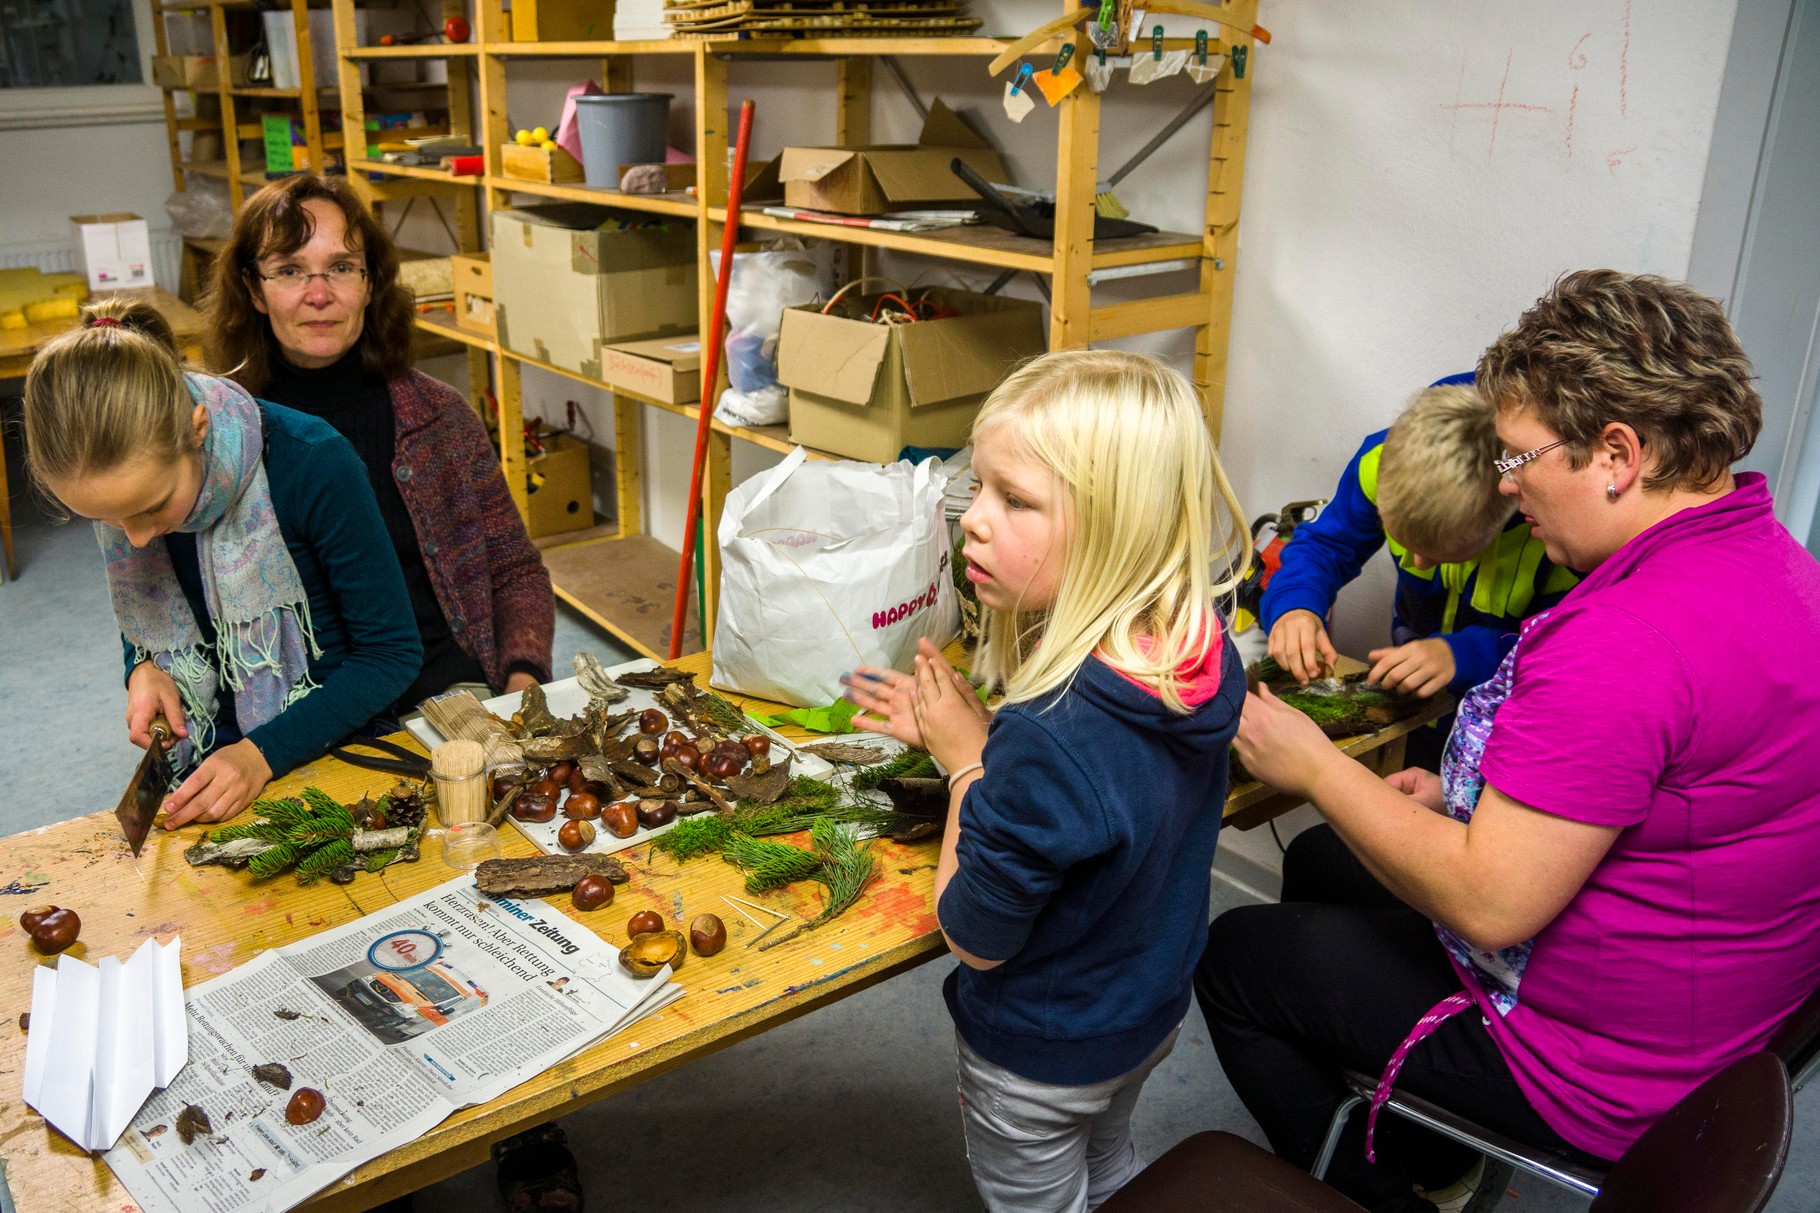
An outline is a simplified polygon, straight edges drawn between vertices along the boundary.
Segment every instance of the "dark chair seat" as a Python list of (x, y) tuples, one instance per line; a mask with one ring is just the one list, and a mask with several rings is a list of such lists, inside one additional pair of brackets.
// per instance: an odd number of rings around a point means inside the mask
[(1098, 1213), (1349, 1213), (1362, 1213), (1362, 1207), (1293, 1165), (1239, 1137), (1224, 1132), (1210, 1131), (1193, 1135), (1174, 1146), (1101, 1206)]

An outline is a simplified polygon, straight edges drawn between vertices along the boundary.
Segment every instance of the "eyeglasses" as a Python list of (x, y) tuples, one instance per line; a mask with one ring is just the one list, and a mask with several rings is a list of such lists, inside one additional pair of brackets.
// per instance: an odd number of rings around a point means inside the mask
[(368, 277), (366, 268), (348, 263), (338, 263), (325, 272), (311, 273), (294, 266), (282, 266), (270, 274), (257, 275), (275, 292), (288, 295), (302, 293), (315, 278), (321, 277), (335, 291), (353, 291)]
[(1499, 476), (1508, 477), (1519, 467), (1538, 458), (1543, 454), (1567, 443), (1569, 439), (1560, 439), (1517, 455), (1492, 461)]

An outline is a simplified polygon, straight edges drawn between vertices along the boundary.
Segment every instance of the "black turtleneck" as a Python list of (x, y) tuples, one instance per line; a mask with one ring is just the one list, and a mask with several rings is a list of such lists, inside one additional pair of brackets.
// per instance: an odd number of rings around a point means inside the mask
[(386, 382), (363, 367), (359, 342), (347, 354), (327, 368), (307, 369), (293, 366), (274, 345), (270, 356), (271, 378), (261, 397), (325, 420), (352, 444), (365, 467), (389, 535), (403, 571), (424, 651), (422, 671), (393, 708), (399, 714), (410, 711), (423, 699), (459, 682), (487, 682), (481, 664), (456, 643), (433, 589), (411, 519), (393, 478), (392, 467), (395, 455), (395, 420)]

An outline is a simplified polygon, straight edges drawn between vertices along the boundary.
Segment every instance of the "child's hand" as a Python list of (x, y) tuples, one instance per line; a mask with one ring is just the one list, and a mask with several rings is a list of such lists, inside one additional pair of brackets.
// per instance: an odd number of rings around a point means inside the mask
[(1435, 812), (1442, 812), (1444, 805), (1442, 784), (1439, 775), (1417, 768), (1406, 768), (1384, 777), (1386, 784)]
[(1286, 612), (1270, 631), (1267, 654), (1282, 668), (1303, 684), (1330, 676), (1338, 657), (1320, 617), (1312, 611), (1300, 609)]
[(1349, 762), (1308, 716), (1282, 703), (1266, 686), (1246, 697), (1233, 747), (1247, 770), (1260, 781), (1278, 790), (1308, 798), (1324, 764), (1336, 761)]
[(1373, 650), (1367, 655), (1373, 663), (1367, 682), (1409, 695), (1426, 698), (1446, 688), (1456, 674), (1456, 665), (1451, 647), (1444, 639), (1432, 637), (1393, 647)]
[(914, 712), (926, 748), (945, 769), (953, 771), (978, 761), (985, 744), (990, 716), (970, 685), (946, 660), (928, 638), (920, 640), (916, 662)]
[(858, 729), (887, 735), (907, 745), (926, 749), (915, 714), (915, 681), (914, 676), (890, 669), (862, 666), (839, 679), (845, 688), (844, 698), (862, 708), (862, 714), (856, 714), (850, 722)]

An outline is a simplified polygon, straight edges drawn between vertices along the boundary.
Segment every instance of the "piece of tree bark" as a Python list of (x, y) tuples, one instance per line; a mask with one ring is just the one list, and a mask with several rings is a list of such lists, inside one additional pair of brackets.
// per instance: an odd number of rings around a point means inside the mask
[(577, 855), (547, 855), (525, 858), (484, 860), (475, 871), (475, 882), (481, 892), (494, 896), (527, 897), (571, 890), (585, 875), (602, 873), (614, 884), (627, 883), (629, 876), (617, 860), (607, 856), (581, 854)]

